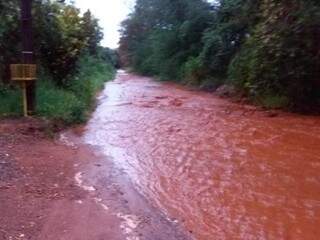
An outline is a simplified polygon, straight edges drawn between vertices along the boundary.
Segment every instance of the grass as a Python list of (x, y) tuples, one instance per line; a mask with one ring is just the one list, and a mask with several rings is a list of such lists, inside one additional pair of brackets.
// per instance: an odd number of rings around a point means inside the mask
[(259, 98), (259, 100), (258, 104), (268, 109), (279, 109), (283, 108), (284, 109), (288, 108), (289, 103), (289, 99), (288, 98), (284, 96), (274, 95), (264, 95)]
[[(113, 78), (115, 72), (113, 67), (100, 60), (89, 57), (85, 57), (80, 61), (77, 73), (67, 80), (68, 84), (67, 86), (61, 87), (57, 86), (52, 79), (52, 78), (45, 74), (40, 74), (37, 84), (37, 107), (36, 111), (38, 116), (57, 121), (61, 121), (67, 124), (81, 123), (87, 120), (90, 112), (94, 106), (96, 93), (103, 87), (105, 82)], [(0, 93), (0, 116), (22, 116), (21, 96), (21, 92), (18, 88), (10, 89), (1, 88)]]
[(76, 97), (75, 93), (55, 86), (53, 82), (49, 80), (43, 80), (38, 84), (37, 95), (37, 113), (38, 115), (49, 119), (62, 121), (68, 124), (80, 122), (85, 120), (84, 113), (85, 108), (81, 101)]

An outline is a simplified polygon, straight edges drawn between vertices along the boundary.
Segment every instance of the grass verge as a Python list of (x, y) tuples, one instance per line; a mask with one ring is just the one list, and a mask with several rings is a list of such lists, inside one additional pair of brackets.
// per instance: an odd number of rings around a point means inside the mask
[[(68, 84), (63, 87), (56, 85), (52, 78), (45, 74), (40, 74), (37, 84), (37, 115), (53, 121), (59, 121), (68, 124), (72, 124), (81, 123), (87, 120), (88, 116), (94, 105), (97, 92), (101, 89), (106, 81), (110, 80), (114, 77), (115, 71), (112, 66), (98, 59), (90, 57), (84, 57), (79, 63), (78, 72), (68, 79)], [(22, 108), (21, 103), (21, 91), (17, 88), (6, 88), (2, 87), (0, 91), (0, 116), (17, 116), (21, 115)]]

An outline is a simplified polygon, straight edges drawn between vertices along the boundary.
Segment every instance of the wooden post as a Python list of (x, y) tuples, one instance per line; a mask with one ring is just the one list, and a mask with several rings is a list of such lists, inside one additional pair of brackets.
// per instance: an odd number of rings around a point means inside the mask
[(27, 117), (28, 116), (28, 112), (27, 97), (27, 89), (26, 87), (27, 85), (26, 81), (23, 81), (22, 84), (23, 100), (23, 111), (24, 117)]
[[(33, 47), (32, 24), (32, 0), (21, 0), (21, 21), (22, 43), (22, 64), (33, 64), (33, 54), (34, 56)], [(35, 81), (28, 81), (28, 83), (24, 83), (23, 86), (25, 88), (24, 93), (26, 100), (27, 114), (32, 114), (35, 112), (36, 92), (36, 86)]]

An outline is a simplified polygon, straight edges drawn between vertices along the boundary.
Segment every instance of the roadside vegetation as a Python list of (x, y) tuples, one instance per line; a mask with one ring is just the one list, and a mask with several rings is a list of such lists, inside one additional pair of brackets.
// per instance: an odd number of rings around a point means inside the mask
[[(38, 64), (37, 97), (37, 115), (53, 120), (63, 121), (65, 123), (76, 123), (85, 121), (94, 104), (95, 95), (102, 87), (105, 81), (112, 79), (118, 64), (116, 51), (99, 46), (103, 36), (97, 20), (89, 11), (83, 14), (73, 5), (58, 1), (43, 1), (34, 1), (33, 12), (35, 58)], [(20, 63), (20, 48), (21, 38), (20, 31), (19, 0), (0, 1), (0, 116), (14, 116), (21, 115), (22, 108), (21, 103), (21, 90), (10, 82), (9, 63)]]
[(131, 14), (122, 24), (122, 34), (120, 52), (122, 61), (136, 71), (144, 74), (156, 76), (164, 80), (172, 80), (186, 84), (198, 86), (205, 89), (215, 90), (222, 85), (230, 85), (243, 95), (255, 102), (266, 107), (300, 110), (310, 110), (320, 106), (320, 47), (319, 42), (320, 30), (320, 0), (225, 0), (215, 1), (193, 0), (137, 0), (135, 9)]

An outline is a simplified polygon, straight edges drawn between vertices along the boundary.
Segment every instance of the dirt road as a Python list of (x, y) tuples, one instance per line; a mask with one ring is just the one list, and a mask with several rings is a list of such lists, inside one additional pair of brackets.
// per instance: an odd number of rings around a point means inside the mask
[(174, 84), (156, 82), (150, 79), (121, 72), (116, 81), (109, 83), (100, 98), (100, 104), (88, 126), (85, 136), (87, 142), (101, 147), (105, 154), (112, 157), (116, 165), (127, 173), (137, 189), (153, 204), (183, 225), (197, 240), (226, 239), (293, 239), (316, 240), (320, 237), (320, 118), (281, 113), (275, 114), (259, 110), (251, 106), (240, 105), (214, 96), (208, 93), (187, 90)]
[(152, 239), (163, 240), (186, 240), (191, 239), (191, 235), (183, 230), (177, 223), (169, 219), (158, 209), (151, 204), (135, 189), (125, 173), (119, 168), (115, 167), (111, 157), (100, 154), (98, 149), (94, 149), (83, 144), (81, 127), (62, 134), (55, 140), (48, 138), (46, 131), (47, 127), (42, 121), (31, 119), (0, 121), (0, 240), (7, 240), (148, 240)]
[(87, 126), (63, 133), (53, 141), (44, 134), (46, 128), (40, 120), (1, 120), (0, 128), (0, 239), (51, 240), (107, 240), (111, 239), (140, 240), (175, 240), (194, 239), (198, 240), (261, 239), (293, 239), (316, 240), (320, 234), (320, 118), (281, 113), (271, 114), (251, 106), (240, 105), (214, 96), (212, 94), (189, 90), (174, 84), (156, 82), (150, 79), (119, 71), (116, 81), (108, 83), (99, 98), (98, 107)]

